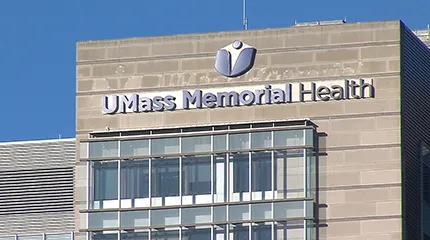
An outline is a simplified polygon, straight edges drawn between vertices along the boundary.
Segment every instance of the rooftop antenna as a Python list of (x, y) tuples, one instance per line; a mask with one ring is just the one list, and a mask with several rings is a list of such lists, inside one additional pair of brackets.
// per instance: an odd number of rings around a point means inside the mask
[(248, 30), (248, 20), (246, 16), (246, 0), (243, 0), (243, 25), (245, 30)]

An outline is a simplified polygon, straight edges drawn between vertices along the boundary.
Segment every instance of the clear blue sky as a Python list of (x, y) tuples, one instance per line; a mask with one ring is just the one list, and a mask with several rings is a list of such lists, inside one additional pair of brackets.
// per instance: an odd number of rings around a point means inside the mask
[[(75, 125), (75, 63), (76, 55), (75, 48), (77, 40), (89, 40), (186, 33), (238, 30), (242, 28), (242, 0), (87, 0), (0, 0), (0, 17), (1, 27), (0, 50), (1, 81), (0, 96), (3, 112), (0, 124), (0, 141), (12, 141), (57, 138), (59, 133), (63, 137), (74, 137)], [(297, 1), (285, 0), (248, 0), (249, 29), (289, 26), (296, 21), (330, 20), (347, 18), (348, 22), (402, 19), (411, 29), (425, 29), (430, 22), (430, 0), (378, 0), (344, 1), (334, 0), (327, 1), (317, 0)]]

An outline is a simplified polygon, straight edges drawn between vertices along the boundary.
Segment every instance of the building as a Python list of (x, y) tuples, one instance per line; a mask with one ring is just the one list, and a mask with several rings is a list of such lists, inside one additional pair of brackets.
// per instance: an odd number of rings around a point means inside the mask
[(428, 29), (422, 30), (417, 30), (413, 31), (426, 45), (430, 47), (430, 23), (427, 28)]
[(63, 240), (70, 239), (75, 229), (74, 194), (74, 168), (76, 156), (75, 139), (61, 139), (57, 140), (27, 141), (22, 142), (0, 143), (0, 240)]
[(430, 140), (430, 126), (424, 123), (430, 109), (426, 101), (430, 91), (430, 51), (401, 21), (350, 23), (336, 22), (301, 23), (288, 28), (77, 42), (77, 139), (78, 149), (76, 183), (77, 230), (80, 239), (184, 239), (193, 240), (292, 239), (425, 239), (423, 209), (427, 208), (429, 193), (421, 176), (428, 172), (426, 161)]

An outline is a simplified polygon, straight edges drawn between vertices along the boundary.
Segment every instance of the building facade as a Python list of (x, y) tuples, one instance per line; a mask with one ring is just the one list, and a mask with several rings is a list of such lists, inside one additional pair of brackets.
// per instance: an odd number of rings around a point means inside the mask
[(363, 239), (424, 239), (423, 210), (426, 206), (423, 190), (427, 147), (430, 143), (430, 126), (421, 122), (427, 115), (430, 73), (430, 50), (400, 21), (364, 23), (321, 23), (276, 29), (77, 42), (77, 152), (75, 181), (76, 239), (177, 239), (200, 240)]
[(62, 139), (58, 140), (26, 141), (22, 142), (0, 143), (0, 240), (69, 240), (75, 230), (74, 197), (74, 169), (76, 156), (75, 149), (75, 139)]

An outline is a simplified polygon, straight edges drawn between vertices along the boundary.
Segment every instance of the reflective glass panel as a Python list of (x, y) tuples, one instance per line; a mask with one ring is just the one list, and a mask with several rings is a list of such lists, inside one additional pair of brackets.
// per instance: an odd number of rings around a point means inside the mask
[(296, 150), (276, 151), (275, 154), (275, 196), (276, 199), (297, 198), (301, 198), (305, 197), (305, 157), (303, 149), (294, 149)]
[(179, 209), (168, 209), (166, 210), (152, 210), (151, 213), (151, 225), (156, 226), (162, 226), (175, 225), (179, 224), (180, 221), (179, 216)]
[(121, 208), (134, 207), (145, 207), (140, 205), (144, 198), (149, 198), (149, 160), (145, 160), (129, 160), (121, 162), (121, 199), (123, 199), (121, 203)]
[(237, 134), (230, 134), (229, 137), (229, 150), (238, 150), (249, 149), (250, 145), (249, 144), (249, 133), (239, 133)]
[(183, 137), (182, 140), (182, 152), (185, 153), (205, 152), (210, 152), (211, 150), (211, 137), (209, 136), (198, 136), (194, 137)]
[(213, 137), (214, 145), (213, 150), (216, 151), (225, 151), (227, 148), (227, 135), (225, 134), (221, 134), (223, 135), (214, 135)]
[(182, 224), (188, 225), (192, 225), (206, 223), (211, 223), (211, 208), (209, 207), (202, 207), (198, 208), (183, 208), (182, 211)]
[(93, 229), (112, 228), (117, 228), (118, 226), (118, 213), (116, 212), (91, 212), (93, 213), (89, 213), (89, 229)]
[(229, 178), (230, 189), (233, 190), (230, 195), (230, 200), (235, 202), (240, 201), (250, 201), (249, 188), (249, 156), (248, 152), (243, 154), (231, 154), (229, 164), (230, 171)]
[(92, 158), (112, 157), (117, 157), (118, 155), (118, 141), (107, 141), (105, 142), (90, 142), (89, 145), (89, 157)]
[(100, 208), (115, 208), (119, 207), (118, 204), (118, 161), (105, 161), (107, 162), (100, 161), (96, 161), (92, 163), (93, 165), (93, 175), (94, 187), (93, 192), (94, 200), (93, 207), (97, 209)]
[(157, 158), (152, 160), (152, 175), (151, 179), (152, 191), (152, 197), (162, 197), (175, 196), (179, 196), (179, 159), (175, 158), (176, 159), (167, 159)]
[(226, 155), (224, 154), (222, 155), (215, 155), (214, 158), (214, 165), (213, 169), (214, 173), (214, 180), (213, 184), (214, 184), (213, 188), (214, 192), (214, 202), (225, 202), (226, 200), (227, 178), (227, 170)]
[(179, 138), (164, 138), (160, 139), (152, 139), (151, 146), (151, 150), (152, 150), (151, 154), (156, 155), (168, 154), (179, 153)]
[(149, 142), (148, 138), (143, 140), (131, 140), (121, 141), (120, 144), (120, 152), (121, 156), (136, 156), (149, 155)]
[(155, 229), (151, 231), (151, 240), (179, 240), (180, 238), (180, 232), (179, 230), (161, 229)]
[(255, 132), (251, 133), (251, 147), (254, 148), (267, 148), (272, 147), (272, 133), (270, 132)]
[(200, 226), (198, 227), (187, 227), (183, 229), (182, 230), (182, 240), (211, 240), (211, 228), (209, 227), (204, 226)]
[(229, 210), (229, 221), (241, 221), (248, 220), (250, 219), (249, 210), (249, 205), (230, 205)]
[(149, 211), (124, 211), (120, 213), (121, 221), (121, 227), (124, 228), (131, 228), (149, 226)]
[(252, 240), (267, 240), (272, 239), (272, 227), (271, 223), (267, 222), (268, 223), (265, 222), (261, 223), (257, 223), (253, 224), (251, 228), (252, 232)]
[(120, 235), (120, 239), (123, 240), (148, 240), (149, 238), (149, 232), (130, 232), (126, 233), (121, 233)]
[(292, 130), (274, 131), (274, 146), (276, 147), (297, 146), (303, 146), (304, 144), (304, 130), (300, 129), (298, 130)]
[(114, 232), (105, 232), (99, 231), (101, 232), (92, 232), (90, 236), (90, 239), (93, 240), (117, 240), (118, 238), (118, 233), (113, 231)]
[[(211, 156), (197, 156), (195, 157), (184, 157), (182, 160), (182, 192), (184, 196), (192, 195), (205, 195), (209, 194), (209, 202), (211, 202), (210, 196), (211, 190)], [(205, 198), (202, 196), (200, 196), (200, 198)]]
[[(268, 151), (266, 152), (256, 152), (252, 153), (251, 158), (251, 176), (252, 180), (251, 184), (251, 188), (253, 192), (262, 192), (261, 195), (265, 195), (265, 191), (272, 191), (272, 153)], [(257, 200), (265, 199), (265, 196), (257, 196)], [(256, 195), (258, 194), (253, 194)]]

